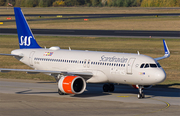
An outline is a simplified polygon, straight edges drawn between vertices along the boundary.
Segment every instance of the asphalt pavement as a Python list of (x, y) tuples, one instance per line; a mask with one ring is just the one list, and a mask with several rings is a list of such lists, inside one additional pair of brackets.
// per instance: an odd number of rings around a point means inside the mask
[[(116, 37), (136, 37), (153, 38), (157, 38), (155, 37), (164, 38), (178, 38), (179, 40), (180, 35), (180, 31), (150, 31), (126, 30), (89, 30), (71, 29), (31, 29), (33, 33), (33, 34), (37, 35), (41, 35), (48, 36), (46, 35), (55, 36), (101, 36), (108, 37), (106, 36)], [(0, 28), (0, 34), (2, 35), (7, 34), (5, 35), (12, 34), (17, 34), (17, 29), (9, 28)]]

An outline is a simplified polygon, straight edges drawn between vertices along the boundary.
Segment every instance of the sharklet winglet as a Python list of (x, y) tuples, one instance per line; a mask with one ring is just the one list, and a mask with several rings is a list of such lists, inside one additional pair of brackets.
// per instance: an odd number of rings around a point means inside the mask
[(165, 40), (163, 39), (164, 50), (164, 54), (165, 53), (163, 57), (156, 58), (154, 59), (158, 61), (159, 60), (160, 60), (170, 57), (170, 52), (168, 48)]

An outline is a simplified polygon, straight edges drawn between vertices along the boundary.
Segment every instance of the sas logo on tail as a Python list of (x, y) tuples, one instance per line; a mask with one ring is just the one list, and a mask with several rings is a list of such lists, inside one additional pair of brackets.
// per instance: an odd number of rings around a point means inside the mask
[(30, 46), (31, 44), (31, 40), (32, 36), (27, 37), (29, 36), (21, 36), (20, 39), (20, 45), (23, 46), (23, 45), (26, 46)]
[(45, 56), (52, 56), (53, 54), (53, 52), (46, 52), (42, 55)]

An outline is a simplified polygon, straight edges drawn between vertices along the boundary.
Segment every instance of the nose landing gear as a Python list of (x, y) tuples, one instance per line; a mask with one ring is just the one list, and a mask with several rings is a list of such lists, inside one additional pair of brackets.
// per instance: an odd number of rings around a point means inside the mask
[(145, 98), (145, 96), (143, 92), (143, 86), (141, 85), (140, 84), (138, 89), (139, 89), (138, 99)]

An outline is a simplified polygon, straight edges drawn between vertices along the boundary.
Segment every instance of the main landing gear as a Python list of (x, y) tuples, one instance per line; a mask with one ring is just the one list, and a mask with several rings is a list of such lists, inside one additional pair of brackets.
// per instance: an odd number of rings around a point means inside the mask
[(145, 96), (143, 92), (143, 86), (141, 85), (140, 84), (138, 89), (139, 89), (138, 99), (145, 98)]
[(103, 87), (103, 91), (106, 92), (113, 92), (115, 88), (114, 85), (115, 84), (104, 84)]
[(65, 95), (65, 93), (63, 93), (59, 88), (58, 91), (59, 95)]

